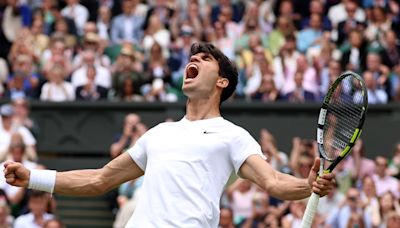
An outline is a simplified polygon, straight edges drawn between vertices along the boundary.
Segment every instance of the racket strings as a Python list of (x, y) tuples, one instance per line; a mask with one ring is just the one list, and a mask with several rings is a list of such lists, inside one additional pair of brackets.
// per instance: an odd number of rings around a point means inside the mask
[(358, 90), (359, 86), (354, 84), (354, 82), (344, 79), (336, 88), (330, 100), (327, 111), (327, 115), (324, 126), (324, 152), (326, 157), (333, 160), (343, 151), (350, 141), (356, 128), (357, 128), (363, 111), (363, 93)]

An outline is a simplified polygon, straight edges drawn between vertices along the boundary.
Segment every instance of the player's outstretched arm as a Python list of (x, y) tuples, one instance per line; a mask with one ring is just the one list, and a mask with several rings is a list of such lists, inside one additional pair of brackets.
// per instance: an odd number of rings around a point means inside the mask
[[(129, 155), (128, 153), (124, 153), (111, 161), (102, 168), (96, 169), (78, 170), (62, 172), (57, 172), (56, 174), (54, 186), (54, 192), (57, 193), (67, 195), (78, 195), (82, 196), (99, 195), (104, 193), (112, 189), (129, 180), (131, 180), (143, 175), (143, 171), (139, 168)], [(4, 172), (7, 183), (15, 186), (24, 187), (32, 187), (32, 178), (31, 171), (27, 169), (19, 163), (12, 162), (7, 164), (6, 162)], [(43, 176), (42, 179), (47, 179), (47, 176)], [(49, 189), (48, 191), (53, 191)]]
[(313, 191), (322, 196), (326, 194), (333, 189), (334, 183), (334, 174), (325, 174), (321, 177), (317, 179), (317, 173), (319, 169), (319, 159), (316, 160), (308, 178), (306, 179), (297, 178), (293, 176), (286, 174), (280, 172), (271, 167), (272, 166), (258, 155), (253, 155), (248, 157), (241, 167), (239, 172), (242, 177), (250, 180), (258, 185), (268, 192), (270, 195), (283, 200), (296, 200), (305, 198), (310, 196), (312, 190)]

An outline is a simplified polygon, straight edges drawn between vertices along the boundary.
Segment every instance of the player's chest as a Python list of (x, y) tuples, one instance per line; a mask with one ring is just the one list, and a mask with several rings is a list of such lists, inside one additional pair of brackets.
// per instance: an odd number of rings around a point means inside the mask
[(223, 132), (218, 129), (208, 128), (196, 127), (191, 129), (183, 128), (179, 128), (172, 132), (168, 132), (162, 131), (155, 133), (154, 142), (148, 144), (148, 155), (150, 159), (153, 158), (159, 160), (200, 160), (209, 159), (229, 153), (229, 139), (226, 133)]

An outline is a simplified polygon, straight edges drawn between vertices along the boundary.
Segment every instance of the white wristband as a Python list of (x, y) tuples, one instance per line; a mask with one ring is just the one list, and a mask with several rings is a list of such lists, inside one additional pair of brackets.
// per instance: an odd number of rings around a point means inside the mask
[(38, 190), (48, 192), (52, 194), (53, 193), (56, 180), (56, 171), (54, 170), (45, 170), (31, 169), (30, 171), (30, 175), (28, 187), (30, 189)]

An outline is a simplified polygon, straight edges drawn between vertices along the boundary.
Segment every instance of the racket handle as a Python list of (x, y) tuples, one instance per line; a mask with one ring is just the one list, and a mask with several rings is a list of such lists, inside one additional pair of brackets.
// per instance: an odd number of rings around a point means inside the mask
[(317, 194), (313, 192), (311, 196), (308, 201), (306, 209), (304, 213), (301, 225), (301, 228), (310, 228), (313, 222), (313, 220), (314, 216), (315, 216), (319, 201), (320, 196)]

